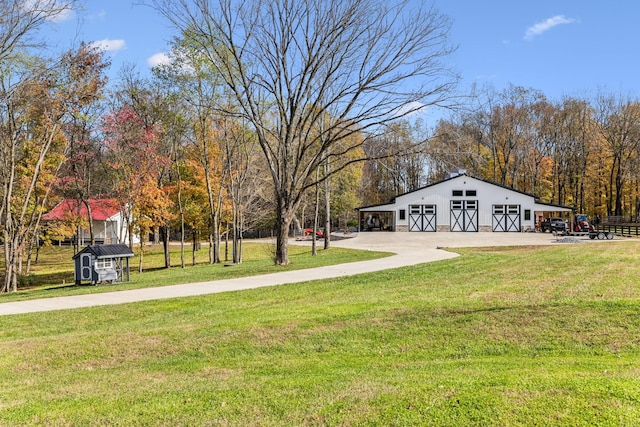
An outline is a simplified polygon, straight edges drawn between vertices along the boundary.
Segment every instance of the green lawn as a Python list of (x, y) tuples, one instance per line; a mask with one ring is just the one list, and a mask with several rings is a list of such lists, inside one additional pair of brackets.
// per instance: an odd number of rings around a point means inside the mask
[(609, 242), (514, 248), (459, 249), (459, 258), (412, 267), (345, 278), (180, 299), (3, 317), (0, 335), (0, 382), (4, 394), (0, 402), (0, 425), (174, 425), (291, 426), (317, 425), (366, 426), (496, 426), (635, 426), (640, 425), (640, 242)]
[[(38, 262), (33, 264), (31, 275), (22, 278), (21, 285), (17, 293), (0, 294), (0, 303), (4, 302), (73, 295), (104, 292), (216, 280), (270, 273), (287, 270), (302, 269), (327, 265), (368, 260), (389, 256), (387, 252), (361, 251), (342, 248), (332, 248), (327, 251), (323, 250), (321, 241), (316, 256), (312, 256), (310, 247), (289, 245), (290, 264), (286, 266), (276, 266), (273, 261), (273, 244), (261, 242), (245, 242), (243, 246), (243, 263), (229, 267), (229, 263), (209, 264), (207, 247), (196, 252), (196, 266), (192, 265), (191, 252), (187, 251), (185, 268), (181, 269), (179, 247), (172, 247), (171, 254), (172, 268), (164, 269), (164, 254), (161, 246), (146, 247), (143, 257), (143, 272), (138, 274), (139, 260), (139, 248), (134, 249), (136, 256), (130, 259), (131, 282), (94, 286), (86, 282), (79, 286), (74, 285), (73, 249), (69, 247), (42, 247)], [(225, 256), (223, 247), (221, 256), (224, 261)]]

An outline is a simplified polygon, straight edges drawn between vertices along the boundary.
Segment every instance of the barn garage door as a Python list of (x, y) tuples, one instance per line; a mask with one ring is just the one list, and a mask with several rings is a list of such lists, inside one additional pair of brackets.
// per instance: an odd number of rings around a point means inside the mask
[(451, 200), (451, 231), (476, 232), (478, 231), (478, 200)]
[(409, 231), (417, 231), (436, 232), (436, 205), (409, 205)]
[(492, 228), (494, 232), (519, 232), (520, 230), (521, 219), (520, 212), (520, 205), (493, 205), (493, 226)]

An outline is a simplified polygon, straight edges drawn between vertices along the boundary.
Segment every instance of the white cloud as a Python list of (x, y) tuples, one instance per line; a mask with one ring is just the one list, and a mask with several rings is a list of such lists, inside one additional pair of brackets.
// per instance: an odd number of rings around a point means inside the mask
[(162, 53), (157, 53), (153, 55), (147, 59), (147, 64), (151, 67), (157, 67), (155, 66), (170, 64), (173, 60), (170, 56), (165, 53), (160, 52)]
[(31, 13), (37, 16), (46, 16), (46, 20), (50, 22), (57, 23), (71, 19), (74, 15), (72, 6), (69, 2), (56, 0), (24, 0), (20, 3), (20, 7), (23, 11)]
[(567, 18), (563, 15), (557, 15), (535, 24), (527, 29), (524, 37), (526, 41), (543, 33), (556, 26), (563, 24), (569, 24), (575, 22), (575, 20), (571, 18)]
[(48, 20), (55, 23), (63, 22), (69, 20), (74, 16), (74, 11), (70, 8), (63, 8)]
[(394, 118), (412, 116), (417, 114), (427, 112), (427, 106), (417, 101), (413, 101), (399, 107), (391, 113)]
[(99, 49), (110, 52), (119, 51), (126, 49), (126, 45), (125, 40), (121, 39), (102, 39), (104, 40), (99, 40), (91, 42), (91, 46), (97, 47)]

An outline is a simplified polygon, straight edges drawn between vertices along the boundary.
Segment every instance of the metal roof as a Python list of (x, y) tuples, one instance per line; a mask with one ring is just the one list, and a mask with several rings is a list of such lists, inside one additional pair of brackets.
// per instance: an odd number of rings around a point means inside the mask
[(97, 259), (110, 258), (124, 258), (133, 257), (134, 255), (133, 251), (126, 245), (122, 244), (109, 244), (105, 245), (90, 245), (86, 247), (75, 255), (74, 255), (73, 259), (77, 258), (80, 254), (89, 252), (93, 254)]
[(376, 205), (372, 205), (357, 207), (353, 210), (362, 211), (369, 211), (382, 210), (389, 207), (394, 208), (397, 198), (412, 193), (418, 192), (428, 188), (433, 187), (448, 181), (462, 177), (466, 177), (477, 180), (482, 182), (527, 196), (532, 197), (536, 204), (545, 205), (551, 207), (558, 208), (557, 211), (570, 211), (574, 209), (570, 207), (561, 205), (557, 205), (549, 203), (540, 202), (539, 197), (534, 194), (518, 190), (514, 188), (484, 179), (469, 175), (466, 171), (462, 170), (455, 174), (451, 174), (444, 179), (424, 186), (417, 189), (400, 194), (394, 197), (388, 202)]
[[(57, 205), (49, 212), (43, 216), (43, 220), (56, 220), (61, 221), (73, 218), (78, 216), (86, 220), (90, 219), (87, 208), (84, 202), (76, 199), (65, 199)], [(120, 213), (120, 209), (116, 200), (112, 199), (90, 199), (86, 201), (91, 206), (91, 216), (93, 220), (101, 221), (105, 221)]]

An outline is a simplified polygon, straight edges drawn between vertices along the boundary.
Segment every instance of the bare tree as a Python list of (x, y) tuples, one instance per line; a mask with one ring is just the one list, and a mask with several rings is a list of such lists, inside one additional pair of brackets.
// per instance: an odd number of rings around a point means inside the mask
[(42, 46), (43, 42), (37, 38), (37, 30), (46, 23), (62, 19), (76, 7), (76, 0), (0, 0), (0, 62), (11, 61), (15, 55), (28, 49)]
[[(239, 113), (253, 126), (273, 179), (276, 205), (276, 264), (288, 264), (288, 228), (305, 190), (316, 185), (316, 169), (330, 157), (330, 170), (318, 177), (322, 181), (354, 160), (345, 155), (358, 148), (362, 141), (355, 145), (345, 143), (350, 135), (367, 130), (372, 132), (382, 124), (426, 106), (442, 104), (449, 98), (456, 78), (441, 62), (451, 51), (447, 40), (449, 20), (424, 2), (356, 0), (246, 0), (148, 0), (151, 4), (205, 52), (237, 102)], [(317, 122), (328, 119), (328, 123), (319, 134)]]

